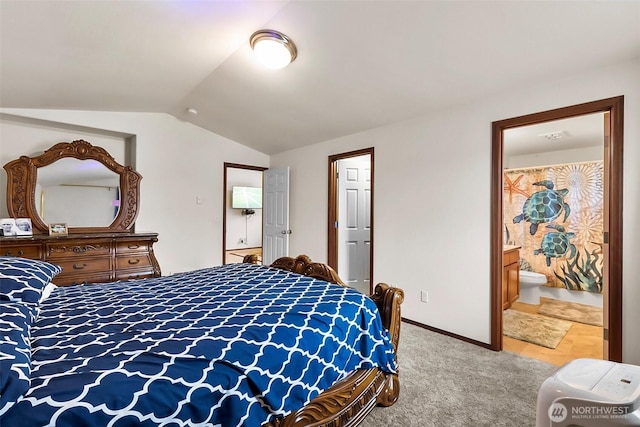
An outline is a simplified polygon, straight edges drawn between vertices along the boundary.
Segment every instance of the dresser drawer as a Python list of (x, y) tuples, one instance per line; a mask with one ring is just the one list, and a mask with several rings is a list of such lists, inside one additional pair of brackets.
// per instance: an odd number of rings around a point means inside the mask
[(139, 279), (155, 277), (155, 273), (152, 269), (143, 270), (137, 271), (138, 270), (122, 271), (117, 272), (116, 280), (124, 280)]
[(5, 256), (11, 256), (27, 258), (34, 259), (40, 259), (42, 254), (41, 253), (41, 245), (36, 244), (36, 245), (23, 244), (19, 245), (2, 245), (0, 251), (0, 255)]
[(116, 258), (116, 270), (123, 270), (135, 268), (147, 267), (152, 265), (151, 261), (148, 254), (142, 254), (138, 255), (118, 256)]
[(82, 274), (79, 275), (75, 274), (61, 274), (55, 277), (52, 282), (59, 286), (68, 286), (82, 284), (98, 283), (109, 282), (115, 280), (110, 276), (110, 272), (96, 272), (98, 273)]
[(46, 257), (47, 261), (54, 262), (58, 259), (62, 259), (72, 257), (82, 257), (82, 259), (89, 257), (107, 256), (111, 254), (111, 240), (104, 240), (106, 241), (80, 242), (74, 242), (76, 243), (62, 241), (58, 242), (51, 242), (46, 244)]
[(56, 262), (52, 260), (50, 261), (59, 265), (63, 268), (61, 276), (68, 275), (82, 275), (99, 272), (104, 272), (108, 275), (112, 269), (110, 257), (84, 257), (86, 258), (78, 259), (60, 260)]
[(23, 238), (0, 236), (0, 256), (15, 256), (42, 260), (61, 266), (63, 271), (54, 278), (53, 282), (61, 286), (66, 286), (75, 284), (108, 282), (116, 280), (134, 279), (161, 276), (161, 271), (153, 251), (153, 244), (158, 241), (156, 233), (70, 233), (66, 236), (35, 235)]
[(115, 246), (116, 254), (139, 253), (145, 253), (145, 254), (149, 252), (150, 248), (149, 242), (143, 241), (137, 240), (139, 241), (116, 241)]

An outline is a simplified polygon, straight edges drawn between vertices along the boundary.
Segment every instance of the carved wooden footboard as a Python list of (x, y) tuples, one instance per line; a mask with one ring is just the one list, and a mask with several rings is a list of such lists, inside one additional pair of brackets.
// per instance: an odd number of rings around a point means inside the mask
[[(376, 405), (391, 406), (397, 401), (399, 394), (399, 380), (397, 374), (388, 374), (376, 368), (357, 370), (319, 395), (303, 408), (285, 417), (266, 424), (262, 427), (307, 427), (311, 426), (346, 427), (357, 426)], [(389, 330), (393, 346), (397, 353), (399, 342), (401, 315), (400, 306), (404, 299), (404, 293), (402, 289), (392, 287), (383, 283), (376, 285), (374, 294), (370, 296), (377, 305), (381, 315), (383, 325)], [(296, 258), (285, 257), (277, 259), (271, 266), (346, 286), (333, 269), (325, 264), (312, 262), (308, 256), (302, 254)], [(254, 261), (249, 254), (243, 262), (257, 263), (257, 257)]]

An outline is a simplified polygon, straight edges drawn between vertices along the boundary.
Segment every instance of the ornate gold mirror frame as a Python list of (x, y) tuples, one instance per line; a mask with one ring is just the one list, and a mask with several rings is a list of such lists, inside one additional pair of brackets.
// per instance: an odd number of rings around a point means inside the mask
[(69, 227), (69, 233), (128, 232), (134, 224), (139, 210), (139, 195), (141, 175), (130, 167), (121, 165), (103, 148), (95, 146), (84, 140), (77, 140), (70, 143), (64, 142), (56, 144), (47, 150), (41, 155), (34, 157), (23, 156), (6, 164), (4, 168), (7, 173), (7, 209), (10, 216), (14, 218), (31, 218), (33, 229), (43, 233), (48, 233), (48, 226), (38, 213), (36, 202), (36, 188), (38, 168), (49, 165), (63, 158), (73, 158), (81, 160), (96, 160), (120, 176), (120, 207), (114, 221), (107, 227)]

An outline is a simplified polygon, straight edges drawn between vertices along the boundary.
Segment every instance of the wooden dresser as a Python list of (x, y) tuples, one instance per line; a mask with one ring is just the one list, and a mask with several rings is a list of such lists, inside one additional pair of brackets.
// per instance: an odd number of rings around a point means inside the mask
[(156, 277), (161, 275), (160, 267), (153, 251), (153, 244), (158, 241), (156, 233), (136, 233), (118, 232), (116, 233), (79, 233), (66, 236), (51, 236), (43, 234), (17, 237), (0, 237), (0, 256), (15, 256), (42, 260), (62, 266), (63, 270), (53, 281), (58, 286), (140, 278)]

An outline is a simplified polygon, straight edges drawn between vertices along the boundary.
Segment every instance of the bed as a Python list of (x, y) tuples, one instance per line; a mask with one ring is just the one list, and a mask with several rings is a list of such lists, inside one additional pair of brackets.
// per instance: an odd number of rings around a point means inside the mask
[(377, 405), (390, 406), (399, 398), (397, 352), (403, 291), (380, 283), (370, 298), (344, 285), (332, 268), (303, 256), (279, 259), (270, 266), (259, 265), (250, 257), (243, 262), (162, 277), (81, 286), (55, 287), (48, 283), (59, 273), (57, 266), (40, 261), (2, 257), (1, 328), (3, 341), (0, 350), (0, 425), (21, 426), (57, 425), (62, 426), (157, 426), (207, 425), (284, 427), (289, 426), (355, 426)]

